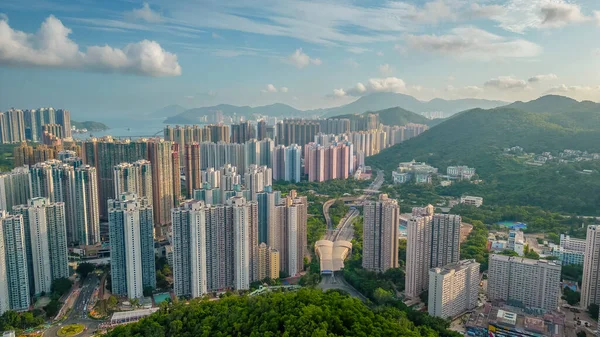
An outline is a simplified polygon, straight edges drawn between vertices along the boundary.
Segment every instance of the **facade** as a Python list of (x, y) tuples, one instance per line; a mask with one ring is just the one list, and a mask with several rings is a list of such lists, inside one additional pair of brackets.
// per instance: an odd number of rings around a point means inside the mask
[(75, 222), (70, 225), (72, 234), (71, 240), (75, 241), (80, 245), (94, 245), (101, 241), (100, 235), (99, 204), (98, 196), (97, 175), (95, 167), (86, 165), (78, 167), (74, 170), (73, 183), (73, 196), (71, 201)]
[(22, 215), (9, 215), (4, 210), (0, 214), (0, 314), (8, 310), (21, 311), (28, 310), (30, 303), (30, 297), (29, 280), (26, 249), (25, 226)]
[(333, 179), (347, 179), (350, 175), (353, 164), (352, 148), (351, 143), (337, 143), (326, 146), (322, 146), (315, 143), (310, 143), (304, 147), (304, 173), (308, 175), (308, 180), (320, 182)]
[(600, 226), (596, 226), (592, 225), (587, 227), (585, 255), (583, 266), (583, 276), (581, 292), (581, 307), (586, 308), (591, 304), (600, 304)]
[(250, 192), (251, 200), (256, 201), (256, 197), (257, 193), (265, 192), (265, 187), (272, 186), (273, 177), (272, 176), (272, 170), (266, 166), (258, 166), (253, 164), (248, 167), (244, 176), (244, 185)]
[(202, 201), (189, 201), (172, 210), (173, 250), (173, 264), (174, 290), (176, 296), (181, 297), (199, 297), (207, 293), (207, 254), (206, 220), (207, 211)]
[(480, 278), (479, 276), (480, 264), (472, 260), (463, 260), (456, 263), (450, 264), (443, 267), (432, 268), (429, 272), (429, 291), (428, 310), (430, 315), (445, 319), (455, 317), (463, 313), (476, 307), (477, 303)]
[(382, 273), (391, 268), (398, 268), (398, 232), (400, 208), (396, 200), (389, 199), (386, 194), (381, 194), (378, 201), (365, 204), (364, 209), (364, 228), (363, 251), (363, 258), (362, 265), (365, 269)]
[(424, 163), (417, 162), (413, 161), (400, 163), (398, 168), (392, 172), (392, 177), (395, 184), (400, 184), (412, 181), (414, 181), (417, 183), (431, 183), (432, 179), (432, 176), (438, 174), (438, 169)]
[(519, 256), (523, 256), (524, 254), (525, 241), (524, 234), (523, 232), (517, 229), (518, 230), (513, 230), (509, 231), (508, 239), (507, 244), (507, 249), (516, 252)]
[(289, 146), (280, 145), (274, 148), (273, 153), (273, 180), (280, 180), (292, 182), (300, 182), (301, 176), (301, 164), (302, 148), (296, 144), (293, 144)]
[(319, 121), (299, 119), (285, 119), (277, 124), (277, 134), (276, 141), (278, 145), (283, 145), (288, 146), (294, 144), (296, 144), (302, 147), (312, 141), (315, 135), (320, 132), (320, 125)]
[(447, 175), (448, 175), (450, 179), (465, 180), (470, 180), (475, 174), (475, 168), (473, 168), (465, 166), (450, 166), (448, 167), (447, 168)]
[(5, 112), (0, 112), (0, 142), (5, 144), (8, 143), (18, 143), (26, 141), (25, 134), (24, 114), (22, 110), (15, 109), (11, 109)]
[(562, 263), (564, 265), (574, 264), (583, 265), (586, 246), (586, 240), (582, 239), (572, 238), (569, 235), (561, 234), (559, 247), (554, 248), (552, 251), (552, 256), (558, 257), (558, 258)]
[(162, 226), (170, 224), (171, 217), (170, 213), (175, 204), (175, 200), (179, 197), (174, 195), (174, 184), (180, 184), (180, 180), (174, 181), (172, 158), (172, 142), (160, 140), (153, 140), (148, 142), (148, 160), (151, 162), (153, 182), (152, 187), (153, 192), (152, 197), (152, 202), (154, 213), (154, 222), (156, 226)]
[(558, 309), (559, 299), (561, 295), (560, 283), (561, 265), (551, 261), (526, 259), (519, 257), (512, 257), (501, 255), (491, 254), (489, 259), (488, 282), (488, 298), (493, 301), (498, 300), (504, 301), (511, 305), (526, 308), (537, 308), (549, 311), (553, 311)]
[(256, 202), (247, 201), (241, 194), (228, 199), (226, 208), (231, 212), (233, 224), (233, 247), (234, 257), (233, 261), (234, 275), (234, 289), (249, 289), (250, 282), (258, 280), (258, 251), (258, 206)]
[(151, 164), (148, 160), (139, 160), (132, 163), (120, 163), (114, 167), (114, 184), (115, 198), (127, 192), (136, 194), (139, 197), (146, 198), (150, 204), (153, 204), (153, 178)]
[(30, 198), (29, 173), (29, 168), (21, 166), (13, 169), (12, 171), (0, 173), (0, 209), (5, 210), (10, 210), (17, 205), (26, 204), (28, 199)]
[(258, 248), (258, 252), (257, 261), (258, 269), (257, 280), (263, 280), (267, 278), (274, 279), (279, 278), (279, 268), (280, 264), (279, 257), (279, 252), (276, 250), (267, 246), (263, 241)]
[(303, 259), (307, 251), (307, 201), (306, 197), (297, 196), (296, 191), (292, 189), (286, 197), (280, 199), (279, 203), (275, 208), (274, 217), (270, 225), (267, 245), (279, 252), (280, 260), (280, 270), (288, 275), (293, 276), (303, 271), (304, 267)]
[(258, 206), (258, 243), (269, 243), (269, 230), (272, 226), (271, 225), (275, 211), (275, 206), (278, 204), (281, 197), (281, 191), (272, 191), (272, 186), (267, 186), (263, 192), (256, 194), (256, 199)]
[(200, 147), (199, 143), (193, 143), (191, 144), (186, 144), (185, 147), (184, 167), (186, 188), (188, 195), (188, 197), (192, 197), (192, 194), (195, 189), (199, 189), (201, 187), (200, 170)]
[(154, 254), (153, 223), (153, 208), (145, 198), (138, 198), (134, 193), (124, 193), (117, 199), (108, 200), (109, 216), (109, 226), (111, 258), (111, 275), (112, 293), (130, 298), (141, 298), (146, 287), (156, 288), (156, 278)]
[(60, 202), (52, 203), (46, 198), (38, 197), (30, 200), (28, 204), (13, 207), (13, 213), (22, 215), (25, 228), (25, 243), (27, 256), (29, 288), (33, 294), (47, 293), (51, 292), (51, 282), (56, 279), (69, 277), (67, 235), (65, 209), (64, 203)]

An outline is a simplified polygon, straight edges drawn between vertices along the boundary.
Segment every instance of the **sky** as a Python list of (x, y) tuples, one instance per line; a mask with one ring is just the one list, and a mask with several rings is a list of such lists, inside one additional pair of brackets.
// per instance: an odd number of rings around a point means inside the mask
[(561, 94), (580, 100), (600, 101), (600, 0), (413, 0), (393, 1), (211, 0), (102, 1), (84, 0), (1, 0), (0, 5), (0, 110), (12, 107), (23, 109), (50, 106), (69, 109), (74, 117), (138, 115), (148, 113), (170, 104), (179, 104), (187, 108), (215, 105), (221, 103), (256, 106), (283, 102), (300, 109), (323, 108), (342, 105), (374, 92), (394, 92), (412, 95), (421, 100), (471, 98), (495, 99), (509, 101), (534, 99), (545, 94)]

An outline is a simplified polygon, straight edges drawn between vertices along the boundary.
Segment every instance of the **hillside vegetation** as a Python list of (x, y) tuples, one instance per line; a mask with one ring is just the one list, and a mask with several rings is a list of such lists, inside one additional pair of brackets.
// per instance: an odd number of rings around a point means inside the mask
[(368, 111), (362, 114), (351, 114), (336, 116), (331, 118), (347, 118), (353, 120), (358, 120), (367, 116), (365, 115), (372, 113), (379, 114), (379, 118), (381, 123), (385, 125), (405, 125), (409, 123), (426, 124), (432, 121), (423, 116), (399, 107), (395, 107), (377, 111)]
[(109, 130), (108, 126), (100, 122), (90, 121), (79, 122), (72, 120), (71, 121), (71, 125), (77, 128), (78, 129), (87, 129), (88, 131), (95, 132)]
[(406, 313), (398, 309), (390, 307), (382, 308), (375, 312), (358, 300), (335, 291), (324, 292), (305, 288), (295, 292), (281, 293), (272, 293), (255, 297), (241, 296), (228, 296), (217, 301), (201, 300), (193, 300), (188, 303), (178, 303), (169, 307), (163, 306), (160, 311), (136, 323), (117, 327), (106, 336), (176, 336), (180, 337), (256, 336), (274, 337), (279, 336), (299, 337), (308, 336), (373, 336), (438, 336), (437, 332), (426, 326), (416, 327), (407, 317)]
[[(539, 167), (529, 167), (517, 158), (503, 155), (503, 148), (521, 146), (528, 152), (539, 153), (547, 151), (554, 152), (571, 149), (600, 153), (600, 113), (590, 112), (567, 112), (533, 113), (507, 108), (498, 108), (489, 110), (475, 109), (461, 113), (417, 137), (385, 150), (375, 156), (367, 158), (367, 164), (390, 171), (394, 170), (399, 162), (414, 160), (427, 162), (445, 172), (447, 165), (467, 165), (476, 168), (478, 174), (486, 183), (478, 185), (470, 184), (458, 184), (447, 189), (449, 193), (456, 195), (467, 193), (483, 196), (487, 201), (499, 204), (532, 205), (563, 212), (591, 215), (600, 213), (600, 197), (597, 192), (600, 188), (600, 165), (599, 161), (570, 164), (549, 164)], [(589, 169), (596, 172), (589, 175), (581, 174), (582, 169)]]

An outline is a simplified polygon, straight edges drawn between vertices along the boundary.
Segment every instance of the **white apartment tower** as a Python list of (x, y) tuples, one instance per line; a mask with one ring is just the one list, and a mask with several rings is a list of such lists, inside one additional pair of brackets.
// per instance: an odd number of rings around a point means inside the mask
[(117, 198), (124, 193), (128, 192), (136, 194), (138, 197), (147, 199), (149, 204), (152, 204), (152, 194), (153, 188), (151, 163), (146, 160), (139, 160), (133, 163), (122, 163), (114, 167), (113, 176), (114, 174), (114, 182), (115, 198)]
[(591, 304), (600, 304), (600, 226), (594, 225), (590, 225), (587, 229), (585, 251), (584, 257), (583, 274), (581, 294), (581, 307), (586, 308)]
[(381, 194), (378, 201), (365, 204), (364, 209), (364, 229), (363, 252), (363, 268), (382, 273), (389, 269), (398, 267), (398, 229), (400, 208), (397, 201), (388, 198), (387, 194)]
[(429, 272), (429, 294), (428, 309), (430, 315), (446, 319), (450, 317), (454, 317), (476, 307), (480, 280), (479, 275), (480, 264), (472, 260), (464, 260), (442, 267), (432, 268)]
[(25, 237), (25, 233), (22, 215), (10, 215), (5, 211), (0, 211), (0, 315), (8, 310), (21, 311), (28, 310), (30, 303), (30, 296), (26, 256)]
[(561, 265), (552, 261), (540, 260), (535, 260), (518, 257), (512, 257), (501, 255), (492, 254), (489, 258), (488, 281), (488, 298), (491, 300), (502, 300), (512, 305), (527, 308), (539, 308), (548, 311), (557, 310), (561, 292), (560, 283)]

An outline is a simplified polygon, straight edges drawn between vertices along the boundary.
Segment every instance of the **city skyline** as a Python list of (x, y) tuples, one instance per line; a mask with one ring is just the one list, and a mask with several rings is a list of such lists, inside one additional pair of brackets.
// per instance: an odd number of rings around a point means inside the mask
[[(102, 112), (109, 117), (149, 113), (169, 104), (178, 104), (190, 108), (225, 103), (256, 106), (280, 102), (302, 109), (340, 106), (372, 92), (394, 92), (412, 95), (424, 101), (437, 97), (449, 99), (473, 97), (508, 101), (533, 99), (550, 93), (597, 101), (600, 94), (600, 44), (594, 40), (600, 30), (600, 5), (591, 0), (570, 1), (560, 0), (490, 0), (471, 2), (458, 0), (408, 1), (371, 1), (362, 3), (289, 1), (271, 2), (266, 6), (237, 1), (224, 3), (150, 1), (133, 3), (112, 1), (85, 5), (62, 0), (22, 2), (7, 0), (0, 5), (0, 41), (12, 48), (0, 48), (0, 100), (8, 107), (64, 106), (86, 117)], [(62, 85), (48, 87), (45, 80), (49, 76)]]

